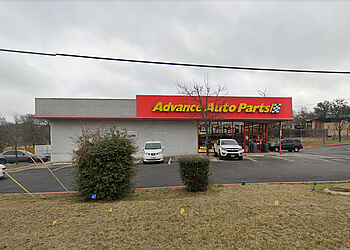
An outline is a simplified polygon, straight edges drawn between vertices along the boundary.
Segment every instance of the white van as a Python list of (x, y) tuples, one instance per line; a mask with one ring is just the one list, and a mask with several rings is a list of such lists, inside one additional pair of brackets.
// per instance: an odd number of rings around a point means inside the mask
[(144, 147), (141, 149), (144, 151), (143, 158), (143, 163), (152, 162), (164, 162), (163, 152), (164, 148), (161, 142), (162, 141), (151, 141), (149, 142), (145, 142)]

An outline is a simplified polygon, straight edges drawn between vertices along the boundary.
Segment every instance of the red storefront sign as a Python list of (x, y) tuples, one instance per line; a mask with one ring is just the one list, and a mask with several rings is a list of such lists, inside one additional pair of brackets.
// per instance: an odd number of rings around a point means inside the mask
[(197, 102), (185, 96), (177, 96), (141, 95), (136, 97), (137, 107), (137, 118), (148, 118), (167, 119), (171, 118), (176, 119), (201, 119), (201, 110), (205, 110), (212, 114), (215, 114), (215, 119), (252, 120), (293, 120), (292, 105), (292, 98), (253, 97), (211, 97), (201, 105)]

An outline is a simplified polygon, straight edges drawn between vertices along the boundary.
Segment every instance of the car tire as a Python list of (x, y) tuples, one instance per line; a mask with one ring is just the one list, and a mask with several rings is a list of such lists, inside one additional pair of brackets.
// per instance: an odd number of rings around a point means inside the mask
[(28, 158), (27, 162), (29, 163), (33, 163), (32, 159), (30, 158)]
[(241, 156), (237, 158), (240, 160), (243, 160), (243, 156)]
[(223, 160), (223, 155), (222, 157), (220, 150), (218, 154), (219, 154), (219, 159), (222, 160)]
[(218, 156), (217, 152), (214, 151), (214, 157), (217, 157)]
[(299, 147), (296, 146), (293, 148), (294, 152), (299, 152)]
[(274, 150), (275, 152), (279, 152), (279, 147), (275, 147)]
[(6, 159), (0, 159), (0, 164), (6, 164), (7, 163)]

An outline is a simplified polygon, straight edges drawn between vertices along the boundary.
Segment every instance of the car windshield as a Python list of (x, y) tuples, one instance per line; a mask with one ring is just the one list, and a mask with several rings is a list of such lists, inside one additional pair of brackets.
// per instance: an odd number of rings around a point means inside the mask
[(222, 140), (221, 146), (222, 145), (238, 145), (237, 141), (235, 140)]
[(161, 149), (161, 143), (146, 143), (145, 145), (145, 149)]

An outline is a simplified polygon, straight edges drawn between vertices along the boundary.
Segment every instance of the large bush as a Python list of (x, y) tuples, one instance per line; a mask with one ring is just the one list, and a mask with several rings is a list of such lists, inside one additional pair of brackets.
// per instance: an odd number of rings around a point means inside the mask
[(186, 156), (179, 158), (179, 167), (180, 177), (183, 183), (186, 187), (188, 191), (193, 192), (201, 191), (205, 191), (210, 183), (210, 161), (208, 157), (194, 156)]
[(137, 149), (133, 140), (129, 138), (125, 138), (123, 133), (121, 133), (114, 128), (108, 130), (101, 132), (100, 130), (92, 131), (84, 131), (82, 136), (77, 140), (78, 148), (75, 152), (75, 165), (76, 169), (75, 176), (75, 184), (76, 188), (79, 192), (78, 196), (85, 200), (90, 199), (94, 193), (97, 199), (114, 200), (124, 197), (130, 193), (133, 185), (132, 180), (136, 173), (133, 155)]

